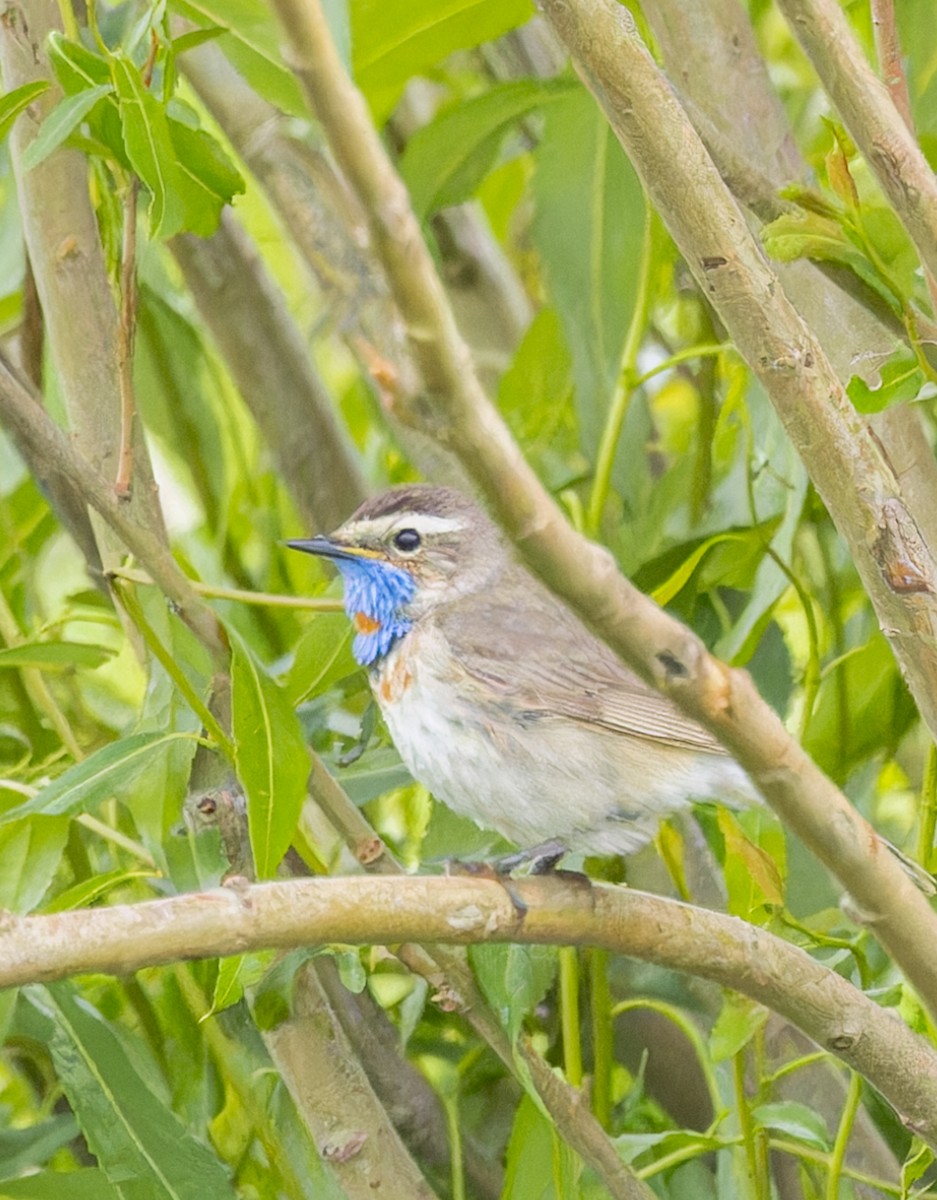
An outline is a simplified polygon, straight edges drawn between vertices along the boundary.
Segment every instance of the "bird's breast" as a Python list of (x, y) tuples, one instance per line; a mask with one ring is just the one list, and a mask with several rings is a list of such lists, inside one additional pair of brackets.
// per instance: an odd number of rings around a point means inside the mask
[(414, 684), (414, 664), (408, 645), (413, 637), (412, 633), (398, 641), (373, 669), (371, 678), (373, 691), (382, 709), (386, 710), (399, 704)]

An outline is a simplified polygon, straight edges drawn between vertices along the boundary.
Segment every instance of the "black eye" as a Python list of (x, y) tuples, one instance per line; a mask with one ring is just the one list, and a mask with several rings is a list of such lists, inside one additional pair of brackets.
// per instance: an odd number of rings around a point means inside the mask
[(419, 548), (422, 540), (420, 534), (414, 528), (405, 528), (396, 533), (393, 538), (393, 543), (396, 548), (404, 552), (413, 552)]

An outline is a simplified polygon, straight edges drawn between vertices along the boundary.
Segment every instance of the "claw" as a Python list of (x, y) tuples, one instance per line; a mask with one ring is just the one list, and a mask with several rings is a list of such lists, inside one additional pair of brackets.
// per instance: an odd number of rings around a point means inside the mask
[(568, 848), (556, 838), (510, 855), (503, 856), (492, 863), (494, 870), (501, 876), (509, 875), (520, 866), (528, 866), (530, 875), (542, 875), (552, 873), (561, 859), (568, 853)]

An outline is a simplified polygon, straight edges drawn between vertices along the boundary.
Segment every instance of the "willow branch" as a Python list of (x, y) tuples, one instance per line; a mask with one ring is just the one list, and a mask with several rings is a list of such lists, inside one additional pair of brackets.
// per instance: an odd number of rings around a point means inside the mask
[[(112, 482), (118, 478), (121, 449), (120, 337), (117, 312), (89, 193), (87, 160), (75, 150), (60, 148), (31, 170), (23, 169), (22, 158), (48, 112), (62, 96), (54, 81), (53, 86), (17, 118), (10, 135), (10, 149), (26, 246), (42, 308), (46, 336), (59, 387), (78, 450), (95, 471)], [(57, 7), (42, 0), (4, 0), (0, 7), (0, 66), (5, 90), (36, 80), (53, 80), (43, 46), (49, 33), (59, 28)], [(163, 534), (163, 521), (140, 423), (132, 423), (135, 487), (127, 505), (136, 524)], [(122, 551), (106, 525), (91, 516), (105, 569), (117, 564)]]
[[(378, 257), (371, 252), (369, 228), (357, 198), (347, 186), (325, 146), (297, 138), (286, 119), (246, 84), (217, 46), (208, 43), (186, 53), (181, 60), (183, 71), (265, 192), (289, 240), (321, 292), (332, 322), (383, 403), (393, 396), (406, 395), (410, 404), (418, 401), (420, 382), (404, 333), (403, 322), (389, 291)], [(409, 458), (431, 477), (464, 485), (465, 475), (455, 458), (417, 430), (402, 424), (388, 412), (395, 435), (399, 438)]]
[(136, 521), (131, 506), (116, 498), (111, 485), (86, 460), (48, 414), (30, 395), (4, 361), (0, 360), (0, 420), (11, 429), (18, 442), (28, 448), (31, 460), (44, 462), (45, 474), (58, 476), (102, 517), (128, 550), (133, 553), (176, 608), (180, 616), (215, 654), (223, 654), (223, 641), (215, 614), (203, 603), (174, 559), (163, 537)]
[[(666, 71), (731, 193), (763, 222), (775, 219), (786, 208), (777, 191), (788, 181), (807, 178), (807, 167), (799, 154), (783, 108), (773, 88), (747, 16), (735, 0), (714, 0), (704, 6), (687, 5), (680, 0), (654, 0), (644, 9), (657, 39)], [(773, 264), (787, 292), (811, 329), (815, 331), (842, 382), (857, 374), (873, 384), (878, 370), (905, 332), (895, 316), (852, 272), (836, 265), (802, 261)], [(931, 553), (937, 545), (937, 464), (917, 405), (893, 405), (869, 422)], [(729, 76), (743, 81), (745, 120), (738, 121), (738, 94), (717, 84)], [(873, 0), (883, 14), (890, 0)]]
[(896, 108), (886, 84), (874, 73), (837, 0), (779, 0), (779, 7), (786, 16), (795, 35), (811, 61), (849, 133), (875, 173), (879, 183), (911, 237), (927, 270), (937, 278), (937, 180), (901, 113)]
[(842, 978), (781, 938), (732, 917), (622, 887), (591, 885), (582, 877), (536, 877), (512, 881), (510, 893), (499, 881), (462, 877), (415, 877), (387, 876), (301, 880), (232, 887), (130, 905), (22, 917), (6, 914), (0, 932), (0, 987), (60, 979), (76, 973), (97, 972), (120, 974), (185, 958), (329, 943), (376, 944), (414, 941), (459, 944), (486, 942), (592, 945), (697, 975), (741, 992), (779, 1012), (820, 1045), (859, 1071), (890, 1100), (907, 1124), (937, 1147), (937, 1054), (924, 1040)]
[[(468, 1022), (510, 1072), (516, 1074), (518, 1057), (564, 1141), (574, 1149), (599, 1175), (614, 1200), (652, 1200), (650, 1192), (621, 1160), (613, 1143), (588, 1107), (581, 1103), (581, 1094), (559, 1077), (529, 1041), (524, 1040), (513, 1048), (478, 986), (460, 950), (437, 944), (431, 952), (416, 942), (399, 945), (396, 954), (409, 970), (425, 979), (439, 996), (445, 996), (462, 1009)], [(399, 878), (403, 868), (315, 755), (309, 781), (310, 793), (366, 871), (387, 880)]]
[(908, 129), (913, 133), (914, 127), (910, 97), (900, 47), (893, 0), (871, 0), (872, 25), (881, 76), (895, 107)]
[[(434, 407), (430, 411), (401, 413), (456, 450), (532, 565), (626, 661), (715, 733), (746, 768), (769, 802), (874, 918), (875, 933), (937, 1013), (937, 958), (926, 950), (937, 938), (937, 921), (921, 895), (863, 819), (794, 741), (744, 673), (730, 670), (707, 654), (702, 642), (622, 579), (609, 555), (573, 533), (543, 489), (481, 388), (457, 331), (403, 185), (384, 152), (362, 98), (344, 73), (319, 5), (311, 0), (276, 0), (294, 66), (328, 134), (334, 153), (365, 211)], [(788, 304), (702, 146), (620, 7), (611, 3), (573, 6), (550, 0), (545, 10), (578, 51), (604, 55), (600, 70), (613, 75), (621, 108), (637, 123), (635, 161), (653, 152), (655, 176), (671, 180), (663, 195), (654, 197), (749, 361), (754, 363), (836, 514), (898, 647), (930, 724), (937, 728), (937, 654), (931, 629), (936, 589), (906, 597), (890, 590), (884, 565), (905, 562), (920, 540), (891, 486), (877, 447), (853, 414), (819, 346)], [(922, 588), (930, 589), (935, 570), (926, 558), (921, 563)], [(686, 204), (691, 220), (672, 210), (677, 199)]]
[(301, 970), (295, 991), (294, 1006), (289, 1018), (263, 1036), (323, 1159), (328, 1162), (347, 1200), (372, 1200), (376, 1192), (427, 1200), (434, 1200), (435, 1195), (408, 1152), (372, 1086), (318, 976), (317, 964), (309, 963)]

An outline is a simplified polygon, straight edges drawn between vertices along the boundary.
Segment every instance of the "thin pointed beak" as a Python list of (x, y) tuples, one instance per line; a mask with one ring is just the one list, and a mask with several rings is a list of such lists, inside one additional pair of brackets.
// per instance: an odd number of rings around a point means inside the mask
[(290, 540), (285, 543), (289, 548), (321, 557), (336, 560), (358, 560), (377, 556), (374, 551), (359, 547), (343, 545), (324, 535), (317, 535), (311, 538)]

